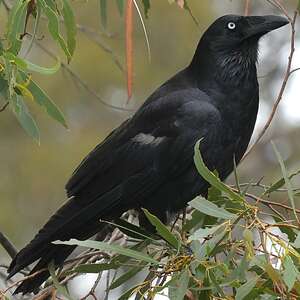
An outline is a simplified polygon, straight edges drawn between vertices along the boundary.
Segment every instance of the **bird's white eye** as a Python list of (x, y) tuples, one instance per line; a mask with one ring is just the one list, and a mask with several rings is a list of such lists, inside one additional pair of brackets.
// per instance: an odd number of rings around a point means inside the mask
[(227, 25), (230, 30), (232, 30), (236, 28), (236, 24), (233, 22), (229, 22), (228, 25)]

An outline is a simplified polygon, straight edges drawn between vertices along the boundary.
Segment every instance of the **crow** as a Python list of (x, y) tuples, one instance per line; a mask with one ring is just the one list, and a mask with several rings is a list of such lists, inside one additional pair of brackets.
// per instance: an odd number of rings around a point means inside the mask
[[(199, 176), (193, 162), (193, 149), (196, 142), (201, 138), (200, 150), (205, 163), (210, 170), (217, 170), (222, 181), (232, 172), (235, 160), (238, 164), (247, 149), (256, 121), (259, 103), (259, 89), (256, 66), (258, 53), (258, 42), (263, 35), (288, 23), (285, 18), (277, 16), (248, 16), (226, 15), (217, 19), (206, 31), (201, 38), (194, 55), (189, 65), (159, 87), (146, 101), (131, 118), (127, 120), (90, 152), (77, 168), (66, 185), (68, 200), (49, 220), (28, 245), (23, 248), (12, 261), (8, 270), (10, 278), (24, 268), (38, 260), (30, 274), (46, 268), (52, 260), (58, 268), (76, 247), (52, 244), (53, 241), (74, 238), (82, 240), (89, 238), (101, 230), (104, 226), (98, 219), (114, 221), (119, 219), (123, 213), (130, 209), (136, 209), (139, 213), (140, 226), (152, 229), (140, 208), (145, 208), (167, 224), (170, 217), (181, 210), (197, 195), (206, 195), (209, 185), (204, 179)], [(33, 293), (50, 275), (46, 269), (34, 277), (27, 279), (16, 289), (15, 293)]]

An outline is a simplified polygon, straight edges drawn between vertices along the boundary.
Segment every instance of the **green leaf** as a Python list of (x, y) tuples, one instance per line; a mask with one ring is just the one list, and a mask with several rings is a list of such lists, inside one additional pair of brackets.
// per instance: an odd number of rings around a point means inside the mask
[(61, 60), (57, 59), (57, 63), (52, 67), (43, 67), (35, 64), (24, 59), (25, 64), (26, 62), (27, 70), (39, 73), (45, 75), (51, 75), (56, 73), (59, 69), (61, 65), (60, 61)]
[(159, 235), (171, 245), (177, 249), (181, 248), (180, 247), (180, 243), (176, 237), (171, 232), (157, 217), (152, 214), (147, 210), (146, 209), (142, 209), (146, 216), (150, 222), (156, 229)]
[(99, 0), (100, 10), (101, 22), (103, 27), (106, 28), (107, 26), (107, 1), (105, 0)]
[(48, 6), (44, 0), (38, 0), (38, 3), (41, 5), (42, 9), (48, 20), (48, 29), (52, 37), (55, 41), (57, 41), (61, 48), (64, 52), (68, 60), (68, 62), (70, 61), (72, 56), (68, 49), (67, 45), (62, 36), (60, 33), (59, 26), (59, 18), (56, 12), (49, 6)]
[(14, 5), (10, 12), (9, 16), (7, 32), (7, 38), (10, 43), (9, 48), (10, 52), (17, 54), (20, 50), (22, 42), (20, 38), (20, 34), (24, 33), (25, 22), (27, 9), (27, 1), (17, 0)]
[(35, 139), (39, 144), (40, 142), (40, 133), (35, 121), (31, 115), (26, 105), (22, 99), (23, 98), (18, 95), (14, 95), (16, 96), (12, 97), (10, 103), (14, 113), (19, 122), (24, 129), (28, 134), (30, 136)]
[(74, 239), (72, 239), (68, 241), (56, 241), (52, 243), (56, 244), (73, 245), (79, 246), (96, 249), (103, 251), (110, 251), (130, 257), (135, 259), (138, 260), (144, 261), (155, 265), (159, 264), (159, 262), (151, 257), (143, 253), (138, 252), (131, 249), (125, 248), (121, 246), (117, 245), (108, 244), (104, 242), (94, 241), (91, 240), (81, 241)]
[(236, 295), (235, 299), (238, 300), (242, 300), (253, 290), (256, 285), (257, 282), (259, 278), (257, 275), (249, 280), (244, 284), (239, 287), (236, 291)]
[(217, 230), (224, 226), (224, 224), (220, 224), (212, 227), (201, 228), (195, 231), (189, 238), (189, 240), (199, 240), (203, 238), (207, 237), (214, 234)]
[(31, 71), (40, 73), (46, 75), (51, 75), (55, 73), (59, 70), (61, 64), (59, 60), (60, 59), (57, 59), (57, 63), (52, 67), (46, 68), (48, 67), (42, 67), (33, 63), (32, 63), (25, 59), (19, 57), (10, 52), (6, 52), (4, 55), (4, 57), (8, 59), (10, 62), (15, 64), (21, 69), (25, 71)]
[(169, 286), (169, 296), (170, 300), (183, 300), (187, 291), (189, 282), (189, 274), (188, 270), (184, 270), (180, 275), (178, 279)]
[[(57, 121), (61, 124), (66, 128), (68, 128), (63, 114), (53, 101), (50, 98), (33, 80), (30, 80), (28, 87), (28, 88), (34, 97), (35, 102), (37, 103), (44, 108), (50, 117)], [(27, 81), (27, 75), (23, 72), (19, 72), (20, 76), (23, 81)]]
[(70, 296), (68, 291), (66, 287), (60, 284), (58, 279), (55, 273), (55, 267), (53, 262), (51, 262), (48, 266), (49, 271), (54, 285), (58, 292), (65, 297), (70, 300), (72, 300), (71, 296)]
[(150, 0), (142, 0), (143, 5), (144, 9), (145, 17), (148, 18), (148, 13), (150, 9)]
[(143, 270), (146, 264), (143, 264), (145, 265), (133, 267), (119, 277), (114, 281), (112, 283), (109, 288), (111, 290), (116, 288), (129, 281), (130, 279)]
[(71, 6), (69, 0), (63, 0), (63, 4), (62, 15), (63, 17), (66, 30), (67, 42), (68, 49), (71, 55), (72, 56), (73, 56), (76, 46), (76, 35), (77, 31), (75, 19), (73, 11)]
[[(263, 194), (264, 195), (269, 194), (279, 189), (283, 186), (284, 186), (285, 182), (284, 178), (282, 178), (280, 179), (269, 187)], [(300, 174), (300, 170), (297, 171), (288, 176), (289, 180), (290, 180), (294, 177)]]
[(293, 261), (291, 257), (290, 256), (286, 256), (284, 260), (283, 267), (284, 265), (283, 280), (288, 288), (288, 291), (291, 291), (293, 288), (296, 281), (300, 274), (296, 267), (295, 266)]
[(75, 272), (82, 273), (99, 273), (105, 270), (116, 269), (118, 266), (114, 264), (108, 263), (103, 263), (99, 264), (84, 264), (77, 266), (74, 270)]
[(285, 165), (283, 160), (274, 142), (271, 142), (272, 146), (278, 161), (280, 165), (283, 176), (287, 190), (288, 190), (288, 197), (291, 203), (293, 210), (294, 215), (297, 221), (299, 221), (296, 209), (295, 203), (293, 190), (292, 185), (289, 179)]
[(116, 2), (119, 12), (120, 15), (122, 16), (124, 12), (124, 0), (116, 0)]
[(122, 219), (119, 219), (114, 222), (116, 223), (108, 222), (104, 222), (110, 224), (117, 227), (120, 230), (126, 235), (136, 239), (149, 239), (153, 241), (153, 242), (157, 242), (156, 241), (153, 237), (153, 234), (150, 233), (145, 230), (144, 229), (137, 226)]
[(231, 219), (231, 220), (237, 217), (236, 215), (231, 213), (224, 209), (219, 207), (213, 203), (205, 199), (204, 197), (199, 196), (189, 202), (189, 205), (205, 214), (218, 218), (227, 219)]
[(240, 202), (244, 202), (244, 201), (243, 197), (236, 193), (229, 187), (223, 183), (221, 181), (217, 176), (206, 167), (202, 158), (200, 151), (200, 144), (201, 140), (200, 140), (195, 144), (194, 151), (194, 162), (199, 173), (205, 180), (213, 186), (215, 187), (226, 194), (233, 200)]

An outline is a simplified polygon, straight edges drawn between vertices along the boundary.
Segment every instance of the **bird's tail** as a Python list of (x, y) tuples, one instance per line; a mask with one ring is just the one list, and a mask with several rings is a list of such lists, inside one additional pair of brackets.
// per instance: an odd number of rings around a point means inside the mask
[[(37, 293), (41, 284), (46, 281), (50, 274), (48, 270), (48, 265), (52, 260), (56, 266), (60, 266), (65, 260), (73, 251), (75, 248), (75, 246), (58, 245), (54, 245), (49, 249), (47, 249), (47, 253), (45, 253), (40, 260), (32, 270), (29, 275), (37, 274), (27, 279), (22, 282), (14, 292), (14, 294), (20, 293), (24, 294), (34, 292), (32, 293)], [(15, 268), (18, 268), (17, 263)], [(23, 260), (21, 256), (19, 259)], [(16, 263), (18, 261), (17, 257)]]

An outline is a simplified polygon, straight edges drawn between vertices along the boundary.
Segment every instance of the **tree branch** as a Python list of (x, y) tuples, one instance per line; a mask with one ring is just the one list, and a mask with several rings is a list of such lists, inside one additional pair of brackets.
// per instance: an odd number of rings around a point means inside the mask
[(8, 101), (0, 108), (0, 112), (6, 111), (5, 110), (8, 106), (9, 105), (9, 101)]
[(16, 248), (2, 232), (0, 232), (0, 243), (12, 259), (13, 258), (14, 258), (18, 252), (18, 250)]
[(297, 16), (297, 11), (295, 11), (294, 14), (291, 24), (291, 35), (290, 50), (290, 54), (289, 54), (287, 67), (283, 81), (277, 98), (274, 104), (270, 115), (268, 119), (263, 128), (259, 134), (257, 138), (253, 144), (244, 156), (243, 160), (250, 154), (263, 137), (270, 126), (277, 111), (279, 105), (281, 101), (287, 85), (288, 79), (289, 81), (290, 76), (294, 71), (295, 70), (291, 70), (293, 58), (295, 50), (295, 27)]

